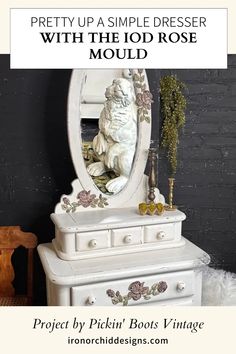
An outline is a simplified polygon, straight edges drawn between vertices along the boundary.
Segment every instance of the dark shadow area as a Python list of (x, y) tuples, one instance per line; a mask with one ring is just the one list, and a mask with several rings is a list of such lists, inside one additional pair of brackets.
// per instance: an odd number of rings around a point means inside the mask
[(25, 295), (27, 292), (27, 251), (24, 247), (20, 246), (14, 252), (11, 259), (13, 268), (15, 273), (15, 277), (13, 283), (12, 283), (14, 288), (17, 295)]

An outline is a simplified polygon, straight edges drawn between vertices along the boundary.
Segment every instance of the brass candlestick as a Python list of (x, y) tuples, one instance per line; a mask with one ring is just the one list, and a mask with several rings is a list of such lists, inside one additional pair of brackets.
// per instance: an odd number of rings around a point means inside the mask
[(169, 205), (167, 205), (165, 206), (165, 210), (172, 211), (177, 209), (178, 208), (174, 205), (173, 204), (173, 193), (175, 178), (168, 178), (169, 184)]
[(149, 151), (150, 166), (149, 181), (149, 189), (148, 198), (152, 204), (153, 201), (154, 203), (155, 197), (155, 188), (157, 184), (156, 169), (156, 165), (157, 153), (156, 148), (150, 148)]
[(150, 170), (148, 182), (149, 191), (148, 192), (148, 198), (149, 202), (148, 203), (144, 202), (139, 204), (139, 213), (142, 215), (146, 215), (146, 214), (150, 215), (154, 215), (155, 214), (160, 215), (164, 212), (164, 208), (163, 204), (159, 203), (155, 204), (155, 189), (157, 185), (156, 164), (157, 157), (157, 153), (156, 148), (151, 148), (150, 147), (149, 152)]

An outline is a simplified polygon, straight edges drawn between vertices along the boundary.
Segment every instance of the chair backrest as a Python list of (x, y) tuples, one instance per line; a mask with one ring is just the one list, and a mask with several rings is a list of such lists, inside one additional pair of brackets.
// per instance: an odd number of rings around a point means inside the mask
[(25, 247), (28, 251), (27, 280), (27, 296), (29, 300), (29, 304), (32, 299), (33, 291), (33, 250), (37, 245), (37, 238), (35, 234), (21, 231), (20, 226), (0, 226), (0, 296), (5, 296), (10, 297), (15, 295), (15, 290), (11, 282), (14, 280), (15, 275), (11, 260), (12, 255), (15, 249), (21, 246)]

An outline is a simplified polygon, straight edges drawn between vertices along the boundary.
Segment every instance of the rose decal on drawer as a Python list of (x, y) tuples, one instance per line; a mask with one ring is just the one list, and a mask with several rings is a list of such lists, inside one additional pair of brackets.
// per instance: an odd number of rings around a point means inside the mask
[(106, 292), (107, 296), (110, 297), (113, 305), (121, 304), (124, 306), (128, 305), (129, 300), (133, 299), (131, 300), (137, 301), (141, 299), (142, 298), (146, 300), (150, 300), (152, 296), (156, 296), (166, 291), (168, 287), (167, 283), (165, 281), (161, 281), (152, 285), (151, 287), (145, 286), (144, 287), (144, 282), (141, 283), (140, 281), (136, 281), (132, 283), (131, 283), (128, 288), (129, 291), (127, 295), (121, 295), (119, 291), (115, 291), (109, 288)]
[(147, 294), (149, 289), (148, 287), (144, 287), (144, 282), (142, 283), (139, 281), (137, 281), (130, 284), (128, 290), (130, 290), (129, 294), (127, 295), (135, 301), (139, 300), (143, 294), (144, 295)]
[(158, 283), (157, 289), (159, 293), (162, 293), (166, 291), (167, 287), (167, 283), (164, 281), (162, 281)]

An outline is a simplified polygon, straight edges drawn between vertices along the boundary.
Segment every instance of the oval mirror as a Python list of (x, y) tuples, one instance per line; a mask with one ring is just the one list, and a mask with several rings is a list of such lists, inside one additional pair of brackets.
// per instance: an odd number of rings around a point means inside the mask
[(68, 131), (70, 150), (75, 170), (78, 178), (72, 183), (73, 191), (70, 196), (62, 196), (61, 202), (56, 207), (56, 213), (81, 211), (85, 209), (101, 207), (112, 208), (125, 206), (132, 206), (145, 199), (147, 190), (147, 179), (144, 173), (150, 143), (151, 131), (151, 107), (152, 97), (150, 93), (146, 74), (144, 69), (111, 69), (99, 70), (90, 69), (86, 70), (72, 70), (68, 99)]

